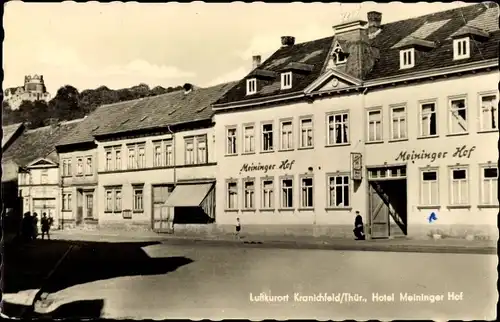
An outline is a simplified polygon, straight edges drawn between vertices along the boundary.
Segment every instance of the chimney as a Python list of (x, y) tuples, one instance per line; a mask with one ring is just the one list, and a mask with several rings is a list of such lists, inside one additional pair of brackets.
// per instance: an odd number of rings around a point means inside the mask
[(359, 41), (365, 38), (366, 32), (366, 28), (367, 22), (362, 20), (353, 20), (335, 25), (333, 26), (334, 34), (337, 38), (340, 38), (349, 41)]
[(295, 42), (295, 37), (291, 36), (282, 36), (281, 39), (282, 47), (284, 47), (293, 46)]
[(368, 27), (368, 34), (370, 35), (374, 34), (379, 31), (381, 27), (382, 13), (374, 11), (371, 11), (367, 13)]
[(253, 59), (253, 69), (255, 69), (259, 67), (261, 63), (261, 57), (260, 55), (256, 55), (252, 57)]
[(184, 90), (184, 94), (187, 94), (191, 92), (193, 88), (193, 85), (189, 83), (187, 83), (183, 85)]

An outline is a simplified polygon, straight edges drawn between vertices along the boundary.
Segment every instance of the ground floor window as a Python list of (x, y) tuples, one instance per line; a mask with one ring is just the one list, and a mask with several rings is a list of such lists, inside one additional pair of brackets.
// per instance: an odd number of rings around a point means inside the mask
[(72, 198), (72, 194), (70, 193), (63, 193), (62, 198), (63, 196), (62, 210), (70, 210), (71, 208)]
[(272, 178), (266, 178), (262, 180), (262, 203), (261, 207), (264, 209), (273, 209), (274, 207), (274, 182)]
[(349, 207), (350, 205), (350, 189), (349, 176), (340, 174), (338, 175), (328, 175), (328, 206), (332, 208), (336, 208)]
[(106, 206), (105, 208), (106, 212), (121, 212), (122, 208), (122, 192), (121, 187), (117, 187), (115, 188), (106, 188), (105, 191), (106, 202)]
[(226, 200), (227, 204), (226, 205), (226, 209), (232, 210), (237, 209), (238, 205), (238, 185), (237, 181), (228, 181), (226, 184)]
[(438, 177), (438, 169), (426, 169), (421, 171), (420, 192), (420, 204), (429, 206), (430, 205), (439, 205), (439, 200)]
[(133, 189), (133, 211), (138, 212), (140, 212), (144, 210), (143, 205), (143, 186), (134, 186)]
[(305, 178), (301, 178), (301, 208), (311, 208), (314, 206), (313, 201), (313, 178), (311, 177), (303, 177)]
[(289, 208), (293, 208), (293, 178), (291, 177), (286, 177), (281, 179), (281, 207), (285, 209)]
[(498, 204), (498, 167), (491, 167), (487, 166), (485, 167), (481, 167), (481, 195), (480, 204), (485, 205), (494, 205)]
[(469, 205), (469, 186), (468, 169), (465, 167), (458, 167), (456, 168), (450, 168), (450, 185), (451, 183), (450, 190), (450, 205)]
[(247, 209), (254, 209), (255, 207), (255, 187), (254, 180), (252, 179), (248, 179), (244, 181), (244, 208)]

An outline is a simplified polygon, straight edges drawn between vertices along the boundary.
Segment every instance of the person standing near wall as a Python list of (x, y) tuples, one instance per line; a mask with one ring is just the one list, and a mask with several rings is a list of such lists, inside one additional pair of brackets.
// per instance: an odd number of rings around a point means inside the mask
[(359, 211), (356, 211), (356, 216), (354, 226), (355, 226), (353, 230), (356, 240), (365, 240), (364, 225), (363, 220), (361, 216)]

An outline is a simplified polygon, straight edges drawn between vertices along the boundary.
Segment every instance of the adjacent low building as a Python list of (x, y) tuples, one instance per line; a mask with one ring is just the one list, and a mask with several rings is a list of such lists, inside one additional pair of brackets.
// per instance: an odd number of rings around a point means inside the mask
[(496, 222), (498, 211), (498, 97), (498, 43), (500, 36), (497, 5), (485, 3), (382, 25), (382, 13), (369, 12), (367, 21), (353, 21), (335, 26), (332, 37), (296, 44), (294, 37), (282, 37), (282, 47), (262, 63), (256, 56), (254, 69), (214, 105), (218, 163), (217, 184), (217, 225), (233, 230), (237, 216), (246, 231), (301, 234), (322, 234), (351, 237), (356, 210), (362, 215), (370, 238), (449, 236), (495, 238), (498, 233)]

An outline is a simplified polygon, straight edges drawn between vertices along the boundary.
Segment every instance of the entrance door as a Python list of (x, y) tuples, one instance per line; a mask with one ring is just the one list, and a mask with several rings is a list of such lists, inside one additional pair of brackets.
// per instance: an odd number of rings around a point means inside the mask
[(85, 196), (85, 218), (92, 219), (93, 219), (94, 216), (93, 213), (94, 206), (93, 208), (93, 193), (86, 193)]
[(163, 232), (171, 232), (173, 228), (174, 208), (165, 206), (166, 201), (173, 190), (173, 186), (167, 185), (161, 185), (159, 186), (153, 186), (152, 189), (153, 191), (152, 228), (154, 231)]
[(371, 183), (369, 189), (369, 207), (371, 230), (371, 238), (389, 238), (389, 229), (390, 225), (389, 218), (389, 210), (384, 201), (379, 195)]
[(38, 215), (38, 225), (42, 224), (41, 223), (41, 219), (44, 212), (47, 216), (51, 215), (54, 221), (58, 219), (56, 217), (55, 219), (56, 202), (54, 198), (44, 198), (42, 199), (33, 199), (33, 214), (35, 211)]

